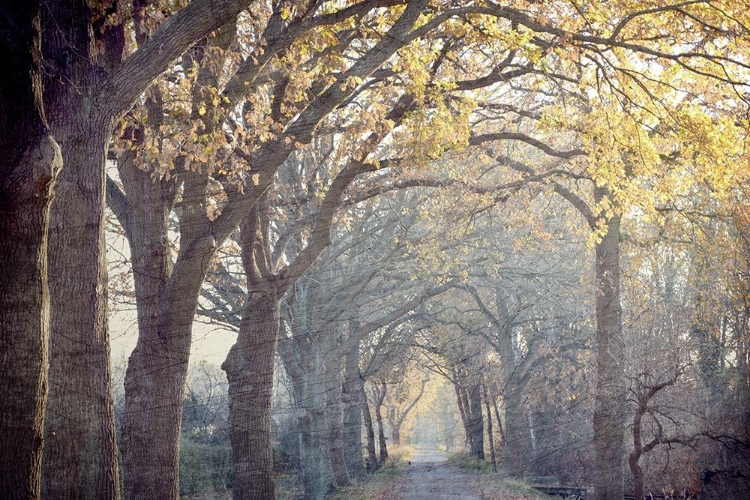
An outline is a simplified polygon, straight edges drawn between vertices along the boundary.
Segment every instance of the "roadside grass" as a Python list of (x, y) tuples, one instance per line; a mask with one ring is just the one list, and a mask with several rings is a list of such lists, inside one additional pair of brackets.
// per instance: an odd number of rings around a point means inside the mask
[(548, 499), (553, 498), (535, 489), (531, 486), (521, 481), (510, 479), (498, 473), (492, 473), (490, 461), (481, 460), (471, 456), (468, 452), (458, 452), (448, 456), (448, 461), (453, 465), (464, 470), (475, 472), (477, 476), (472, 491), (483, 500), (533, 500)]
[(462, 451), (454, 453), (448, 455), (448, 463), (449, 463), (461, 469), (474, 472), (486, 473), (491, 474), (491, 463), (487, 461), (478, 459), (472, 456), (468, 452)]
[(328, 497), (329, 500), (395, 500), (399, 498), (398, 487), (399, 479), (403, 473), (403, 467), (406, 462), (412, 459), (415, 453), (411, 446), (390, 447), (388, 460), (384, 466), (361, 482), (352, 486), (340, 489)]
[(481, 500), (532, 500), (549, 499), (554, 498), (533, 488), (529, 485), (520, 481), (503, 478), (496, 474), (478, 476), (473, 491)]

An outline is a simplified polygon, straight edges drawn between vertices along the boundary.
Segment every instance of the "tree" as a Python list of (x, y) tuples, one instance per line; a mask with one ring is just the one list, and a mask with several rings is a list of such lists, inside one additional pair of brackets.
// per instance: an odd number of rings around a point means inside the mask
[(2, 7), (0, 14), (0, 63), (7, 71), (0, 81), (0, 146), (3, 152), (0, 164), (0, 274), (5, 285), (0, 293), (0, 405), (0, 435), (4, 444), (0, 453), (0, 496), (7, 498), (39, 498), (40, 492), (43, 427), (47, 395), (49, 324), (49, 306), (47, 250), (49, 214), (55, 179), (62, 165), (60, 148), (50, 132), (43, 102), (40, 2), (14, 2)]
[[(76, 438), (87, 431), (57, 426), (54, 436), (62, 439), (71, 432), (68, 442), (74, 457), (101, 457), (101, 461), (67, 476), (47, 483), (48, 492), (57, 488), (78, 497), (95, 494), (106, 497), (118, 497), (118, 487), (109, 385), (107, 358), (106, 303), (104, 299), (103, 218), (104, 165), (111, 127), (147, 86), (182, 51), (243, 9), (249, 2), (221, 2), (196, 1), (186, 8), (137, 52), (122, 61), (124, 44), (123, 25), (105, 26), (104, 20), (111, 12), (96, 11), (83, 1), (73, 5), (51, 2), (42, 9), (35, 3), (23, 9), (14, 5), (3, 14), (3, 44), (8, 63), (28, 75), (11, 83), (18, 88), (7, 95), (16, 103), (5, 116), (21, 117), (27, 128), (23, 137), (6, 134), (6, 130), (22, 130), (10, 123), (3, 124), (3, 135), (8, 139), (6, 150), (17, 152), (4, 172), (6, 182), (18, 177), (20, 183), (2, 199), (15, 200), (17, 208), (31, 186), (39, 192), (34, 229), (29, 224), (9, 246), (2, 262), (19, 270), (23, 268), (13, 255), (36, 255), (47, 250), (44, 244), (48, 228), (46, 215), (53, 191), (51, 182), (60, 166), (57, 150), (49, 139), (51, 133), (58, 138), (63, 164), (53, 222), (55, 229), (50, 234), (50, 263), (55, 281), (51, 288), (53, 364), (57, 358), (65, 364), (65, 338), (73, 344), (89, 346), (92, 362), (81, 365), (94, 371), (90, 375), (81, 370), (66, 375), (65, 385), (86, 394), (98, 394), (100, 406), (94, 403), (90, 414), (103, 420), (100, 437), (92, 440)], [(37, 258), (35, 267), (21, 271), (38, 283), (37, 301), (9, 301), (7, 311), (36, 302), (26, 313), (42, 319), (18, 324), (40, 325), (39, 333), (19, 336), (43, 350), (48, 326), (44, 285), (47, 255)], [(39, 367), (36, 372), (23, 377), (41, 386), (47, 385), (46, 355), (39, 353), (36, 361), (25, 363), (23, 356), (13, 356), (13, 361)], [(43, 391), (33, 389), (35, 410), (17, 416), (18, 421), (37, 421), (44, 417), (45, 399)], [(40, 460), (39, 455), (32, 461), (14, 460), (7, 477), (34, 476), (29, 467)], [(53, 392), (50, 407), (63, 416), (72, 409), (63, 400), (58, 404), (57, 395), (66, 391)], [(6, 209), (3, 219), (13, 234), (15, 225), (26, 218)], [(29, 165), (22, 160), (31, 140), (37, 143), (35, 160)], [(56, 257), (61, 250), (69, 264), (71, 251), (80, 255), (79, 264), (71, 266)], [(62, 295), (81, 304), (68, 303), (62, 311), (56, 298)], [(42, 76), (38, 70), (42, 56), (50, 64)], [(47, 444), (49, 457), (57, 456), (54, 441)], [(21, 489), (31, 495), (38, 495), (37, 487)], [(81, 448), (95, 442), (96, 453)], [(82, 336), (75, 338), (68, 329), (81, 324), (74, 330)], [(31, 445), (37, 455), (41, 452), (41, 445)], [(84, 233), (74, 235), (73, 228), (80, 228)], [(71, 241), (82, 248), (67, 248)], [(57, 378), (56, 365), (52, 365), (53, 378)], [(13, 330), (3, 327), (4, 337)]]

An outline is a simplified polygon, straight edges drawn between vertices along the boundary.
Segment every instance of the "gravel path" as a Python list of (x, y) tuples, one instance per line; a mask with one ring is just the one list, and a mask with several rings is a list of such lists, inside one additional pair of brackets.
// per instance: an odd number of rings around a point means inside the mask
[(470, 492), (470, 485), (477, 476), (473, 473), (461, 470), (448, 464), (446, 455), (440, 452), (421, 450), (417, 450), (417, 454), (413, 458), (410, 465), (405, 466), (404, 473), (399, 484), (398, 492), (402, 500), (481, 500)]

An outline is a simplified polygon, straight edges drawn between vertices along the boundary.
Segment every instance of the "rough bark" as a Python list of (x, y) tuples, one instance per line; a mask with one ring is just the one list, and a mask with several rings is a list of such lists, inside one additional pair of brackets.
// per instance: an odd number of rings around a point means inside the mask
[[(607, 221), (607, 232), (596, 246), (596, 311), (598, 352), (597, 357), (597, 375), (595, 395), (594, 426), (595, 455), (596, 461), (595, 493), (598, 500), (611, 500), (623, 498), (624, 423), (625, 385), (622, 363), (624, 351), (622, 331), (622, 313), (620, 301), (620, 271), (619, 254), (620, 220), (618, 215)], [(595, 188), (595, 198), (598, 202), (606, 193), (603, 188)]]
[[(125, 191), (121, 192), (110, 180), (107, 192), (110, 206), (124, 227), (129, 243), (135, 285), (139, 332), (138, 342), (130, 358), (125, 383), (125, 415), (122, 426), (122, 451), (126, 498), (175, 497), (179, 496), (179, 449), (184, 391), (188, 365), (193, 319), (201, 288), (210, 258), (217, 246), (213, 236), (202, 234), (201, 230), (210, 222), (199, 202), (205, 195), (208, 176), (201, 172), (187, 172), (169, 179), (154, 180), (149, 164), (145, 170), (134, 163), (134, 154), (128, 153), (118, 159), (118, 171)], [(180, 220), (180, 251), (174, 264), (169, 246), (169, 231), (168, 220), (181, 184), (183, 193), (182, 213)], [(153, 87), (147, 94), (148, 127), (156, 135), (163, 120), (160, 94)], [(209, 85), (214, 77), (212, 71), (203, 71), (198, 85)], [(128, 131), (135, 143), (143, 141), (143, 130), (136, 128)], [(229, 45), (230, 36), (216, 36), (212, 43)], [(140, 39), (141, 47), (149, 44)]]
[[(280, 346), (279, 352), (292, 381), (294, 399), (300, 430), (301, 481), (303, 488), (303, 496), (305, 500), (314, 500), (321, 499), (334, 489), (333, 478), (327, 438), (328, 433), (323, 386), (324, 369), (322, 348), (319, 336), (300, 331), (304, 319), (299, 317), (294, 320), (297, 338), (285, 338)], [(303, 342), (297, 342), (301, 333), (304, 338)]]
[(305, 385), (305, 391), (308, 395), (300, 411), (300, 425), (302, 433), (302, 456), (303, 466), (302, 470), (303, 500), (322, 500), (334, 490), (333, 474), (330, 458), (328, 454), (327, 429), (327, 424), (325, 416), (325, 399), (322, 395), (319, 385), (308, 379)]
[(454, 372), (454, 377), (453, 384), (456, 396), (458, 410), (464, 430), (465, 441), (465, 445), (471, 446), (471, 432), (469, 422), (467, 405), (465, 403), (465, 395), (460, 382), (456, 377)]
[(47, 394), (49, 322), (49, 298), (47, 286), (47, 231), (55, 178), (62, 165), (60, 149), (48, 129), (42, 102), (39, 2), (13, 2), (4, 6), (0, 22), (0, 65), (5, 69), (0, 84), (0, 178), (0, 278), (4, 284), (0, 291), (0, 443), (0, 497), (10, 499), (39, 498), (41, 489), (41, 467), (43, 447), (43, 426)]
[(344, 449), (343, 420), (342, 386), (341, 373), (341, 360), (334, 333), (330, 331), (325, 337), (325, 387), (329, 448), (329, 452), (335, 487), (344, 487), (350, 484), (346, 465)]
[(375, 436), (372, 420), (372, 416), (370, 410), (367, 396), (364, 387), (364, 381), (361, 386), (362, 396), (362, 412), (366, 431), (367, 451), (367, 460), (369, 464), (369, 472), (373, 472), (379, 468), (379, 464), (376, 451)]
[(387, 444), (384, 432), (384, 427), (382, 413), (382, 405), (387, 392), (387, 385), (383, 382), (380, 387), (376, 384), (374, 385), (375, 389), (374, 407), (378, 432), (379, 462), (381, 466), (386, 462), (388, 455)]
[[(106, 151), (113, 122), (132, 105), (135, 99), (182, 51), (241, 11), (248, 2), (198, 0), (156, 31), (153, 38), (121, 64), (124, 41), (121, 26), (107, 27), (97, 26), (97, 14), (92, 12), (87, 2), (45, 2), (44, 54), (47, 61), (45, 101), (53, 131), (60, 136), (64, 160), (70, 165), (61, 179), (60, 197), (54, 208), (51, 263), (54, 267), (52, 368), (53, 386), (49, 424), (57, 439), (49, 442), (44, 490), (53, 498), (117, 498), (119, 485), (110, 391), (106, 313), (106, 278), (103, 213)], [(136, 356), (130, 373), (138, 377), (153, 370), (159, 380), (130, 382), (131, 409), (148, 413), (156, 409), (153, 421), (128, 427), (153, 431), (130, 437), (127, 444), (144, 443), (130, 448), (138, 460), (125, 460), (126, 480), (133, 483), (131, 498), (177, 498), (176, 446), (164, 445), (165, 440), (179, 438), (179, 410), (171, 409), (174, 402), (181, 408), (181, 390), (171, 387), (181, 379)], [(175, 396), (153, 404), (146, 389), (143, 404), (132, 405), (133, 388), (159, 387)], [(164, 412), (178, 422), (160, 429)], [(134, 412), (125, 411), (130, 423), (137, 418)], [(80, 393), (92, 396), (79, 406)], [(140, 352), (153, 348), (140, 345)], [(168, 336), (161, 330), (160, 341)]]
[[(104, 178), (101, 172), (109, 133), (106, 123), (71, 113), (65, 126), (53, 127), (60, 140), (67, 166), (59, 177), (57, 192), (51, 213), (49, 250), (51, 314), (50, 360), (50, 388), (46, 427), (47, 438), (44, 457), (43, 496), (52, 499), (94, 499), (119, 498), (119, 473), (115, 435), (114, 410), (110, 372), (109, 334), (107, 312), (107, 268), (104, 235)], [(89, 139), (82, 143), (74, 139), (81, 127), (87, 127)]]
[(254, 500), (273, 499), (275, 494), (273, 471), (273, 456), (270, 441), (270, 417), (275, 354), (280, 318), (280, 299), (274, 291), (258, 290), (252, 292), (247, 300), (237, 341), (232, 347), (222, 367), (226, 372), (229, 383), (229, 417), (234, 473), (233, 499), (238, 500)]
[(318, 500), (323, 498), (334, 489), (333, 474), (329, 452), (328, 435), (329, 431), (326, 416), (326, 401), (324, 387), (324, 357), (322, 336), (310, 330), (312, 323), (312, 303), (306, 301), (314, 298), (308, 296), (309, 290), (304, 283), (295, 290), (303, 297), (295, 297), (295, 304), (303, 303), (298, 313), (291, 322), (293, 326), (294, 338), (288, 341), (294, 341), (295, 349), (283, 349), (282, 356), (292, 379), (293, 391), (300, 429), (301, 457), (301, 480), (303, 487), (303, 499), (308, 500)]
[(635, 499), (644, 499), (644, 474), (642, 468), (638, 462), (643, 452), (641, 433), (641, 420), (643, 414), (639, 408), (634, 417), (633, 424), (633, 440), (634, 448), (628, 458), (628, 462), (630, 470), (633, 476), (633, 493)]
[(470, 410), (469, 423), (471, 431), (471, 455), (476, 458), (480, 459), (484, 459), (484, 433), (483, 414), (481, 392), (481, 386), (477, 381), (472, 386), (469, 398), (469, 408)]
[[(123, 182), (130, 197), (139, 192), (134, 201), (140, 201), (139, 197), (161, 201), (158, 205), (132, 203), (131, 210), (153, 211), (149, 213), (132, 212), (126, 224), (134, 271), (139, 330), (138, 342), (130, 357), (125, 379), (125, 410), (122, 425), (121, 448), (125, 478), (125, 497), (130, 498), (178, 498), (179, 442), (184, 392), (190, 348), (192, 323), (200, 289), (208, 263), (202, 256), (216, 244), (212, 239), (195, 236), (189, 231), (182, 231), (183, 243), (173, 268), (165, 230), (173, 196), (171, 188), (162, 183), (149, 183), (148, 173), (121, 168)], [(180, 226), (195, 227), (205, 216), (195, 207), (185, 207)], [(184, 196), (193, 196), (206, 186), (199, 173), (185, 179)]]
[(364, 396), (360, 379), (359, 352), (360, 347), (358, 342), (351, 342), (345, 354), (345, 375), (342, 393), (343, 411), (343, 427), (344, 449), (347, 474), (353, 480), (362, 479), (365, 474), (362, 451), (363, 447), (362, 438), (362, 431), (363, 417), (362, 408), (363, 404), (361, 400)]
[(505, 403), (505, 425), (504, 468), (511, 477), (520, 478), (526, 473), (528, 464), (527, 458), (531, 452), (531, 439), (527, 420), (524, 416), (523, 407), (523, 392), (514, 385), (506, 388)]
[(66, 167), (59, 176), (50, 219), (50, 238), (48, 250), (51, 311), (49, 393), (43, 473), (43, 497), (53, 499), (119, 499), (119, 476), (110, 372), (109, 339), (107, 309), (107, 271), (104, 216), (106, 151), (114, 116), (110, 108), (98, 96), (103, 74), (94, 53), (94, 33), (90, 26), (92, 14), (86, 2), (49, 2), (43, 11), (42, 20), (45, 31), (42, 50), (51, 69), (45, 82), (45, 104), (52, 131), (60, 144)]

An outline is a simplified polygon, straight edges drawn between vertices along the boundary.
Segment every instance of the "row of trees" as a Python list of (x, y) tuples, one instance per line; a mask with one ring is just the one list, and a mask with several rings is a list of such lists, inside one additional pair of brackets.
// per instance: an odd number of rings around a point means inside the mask
[[(121, 478), (126, 498), (177, 498), (179, 443), (194, 318), (204, 284), (222, 248), (233, 248), (240, 259), (228, 273), (243, 272), (230, 313), (238, 320), (238, 338), (225, 363), (236, 498), (271, 498), (274, 492), (269, 412), (279, 325), (286, 325), (279, 345), (301, 412), (300, 425), (322, 425), (321, 409), (347, 414), (310, 386), (326, 366), (319, 352), (363, 354), (373, 369), (384, 364), (403, 316), (422, 307), (425, 299), (460, 284), (471, 295), (470, 271), (433, 273), (433, 279), (399, 291), (400, 303), (392, 310), (344, 289), (330, 293), (340, 305), (353, 300), (335, 324), (316, 307), (324, 298), (311, 293), (310, 268), (331, 245), (331, 223), (342, 204), (360, 210), (374, 195), (411, 186), (459, 187), (488, 207), (541, 182), (571, 203), (589, 225), (595, 241), (597, 374), (593, 423), (599, 498), (621, 497), (626, 389), (620, 289), (620, 219), (639, 209), (648, 217), (661, 210), (686, 211), (693, 199), (742, 201), (744, 146), (743, 98), (747, 13), (732, 2), (692, 2), (669, 5), (597, 3), (575, 10), (565, 2), (512, 4), (429, 1), (338, 2), (194, 0), (184, 7), (139, 0), (132, 2), (10, 2), (0, 15), (0, 53), (7, 72), (0, 84), (2, 156), (0, 171), (0, 274), (6, 284), (1, 294), (0, 433), (10, 445), (0, 448), (0, 496), (16, 498), (119, 498)], [(115, 435), (108, 339), (105, 204), (113, 211), (128, 239), (138, 319), (138, 342), (128, 362), (119, 441)], [(414, 268), (436, 270), (459, 245), (458, 232), (432, 252), (420, 252)], [(435, 160), (468, 145), (485, 146), (485, 164), (456, 170), (458, 157)], [(318, 498), (328, 488), (327, 471), (316, 471), (304, 480), (308, 494)], [(357, 392), (330, 360), (326, 386)], [(376, 269), (364, 277), (389, 293), (389, 278)], [(409, 262), (419, 243), (394, 248)], [(502, 322), (503, 312), (485, 307), (484, 319)], [(327, 443), (309, 442), (304, 452), (313, 458)], [(578, 182), (592, 181), (593, 194), (575, 189)], [(470, 394), (470, 421), (482, 412)], [(523, 389), (523, 378), (513, 372), (506, 381)], [(116, 162), (118, 175), (107, 177), (106, 161)], [(366, 242), (373, 228), (363, 225), (359, 239)], [(428, 165), (440, 167), (440, 175), (425, 175)]]

